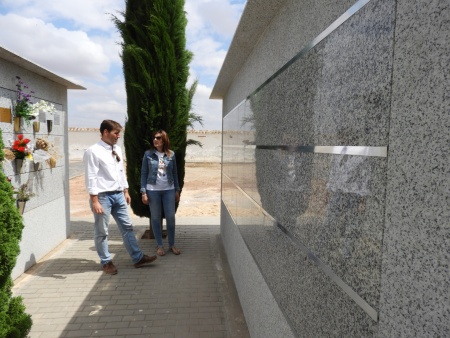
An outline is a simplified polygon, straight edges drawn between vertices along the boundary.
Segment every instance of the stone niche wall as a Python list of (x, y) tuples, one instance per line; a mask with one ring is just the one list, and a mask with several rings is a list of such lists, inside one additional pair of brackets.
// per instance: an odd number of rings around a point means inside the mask
[[(11, 277), (16, 278), (38, 261), (55, 247), (67, 238), (69, 231), (69, 215), (68, 200), (69, 196), (67, 170), (67, 124), (66, 120), (67, 98), (67, 87), (59, 84), (7, 60), (0, 58), (0, 108), (2, 112), (2, 116), (0, 124), (5, 148), (9, 148), (14, 139), (20, 134), (31, 140), (30, 144), (35, 145), (37, 138), (46, 139), (52, 146), (52, 152), (57, 164), (53, 167), (47, 161), (38, 165), (34, 161), (24, 160), (21, 168), (17, 167), (15, 161), (3, 161), (3, 170), (6, 176), (10, 178), (14, 188), (27, 183), (33, 195), (26, 204), (23, 216), (24, 228), (20, 245), (21, 251)], [(44, 100), (55, 105), (56, 111), (53, 115), (47, 115), (40, 113), (38, 118), (28, 123), (22, 119), (20, 129), (15, 132), (12, 116), (14, 112), (14, 103), (17, 98), (17, 76), (30, 87), (24, 92), (34, 91), (31, 98), (32, 103)], [(33, 122), (40, 122), (39, 132), (33, 129)], [(48, 128), (47, 119), (52, 120), (51, 132)]]
[[(327, 1), (292, 1), (285, 3), (260, 37), (224, 95), (222, 205), (222, 236), (249, 327), (253, 336), (274, 336), (323, 337), (433, 337), (450, 335), (449, 276), (449, 253), (448, 170), (450, 98), (448, 94), (450, 9), (441, 2), (415, 1), (414, 7), (407, 1), (375, 0), (346, 4)], [(257, 8), (249, 3), (243, 20), (257, 17)], [(293, 45), (300, 46), (297, 53), (292, 53)]]

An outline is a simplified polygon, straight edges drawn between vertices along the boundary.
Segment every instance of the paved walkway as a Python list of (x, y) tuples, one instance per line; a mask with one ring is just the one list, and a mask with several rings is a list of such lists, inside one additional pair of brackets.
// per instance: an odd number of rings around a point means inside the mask
[[(171, 337), (249, 337), (245, 322), (222, 249), (217, 218), (199, 218), (195, 219), (177, 219), (176, 245), (183, 252), (179, 257), (168, 252), (153, 263), (140, 269), (134, 268), (124, 247), (115, 223), (110, 226), (110, 250), (119, 273), (113, 276), (103, 275), (94, 246), (91, 219), (78, 219), (71, 222), (72, 236), (41, 261), (15, 281), (13, 293), (23, 297), (28, 313), (32, 315), (33, 325), (29, 337), (156, 337), (160, 338)], [(144, 253), (154, 254), (155, 240), (139, 239), (148, 227), (148, 219), (134, 219), (135, 230)]]

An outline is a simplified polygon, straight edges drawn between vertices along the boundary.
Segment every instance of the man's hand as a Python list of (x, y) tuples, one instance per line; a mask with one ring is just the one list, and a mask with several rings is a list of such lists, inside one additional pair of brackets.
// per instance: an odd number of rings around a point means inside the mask
[(101, 204), (100, 203), (97, 195), (91, 195), (92, 205), (93, 212), (96, 214), (101, 214), (103, 213), (103, 209)]
[(126, 189), (124, 190), (124, 194), (126, 201), (126, 203), (129, 205), (131, 201), (131, 198), (128, 192), (128, 189)]
[(179, 202), (180, 198), (180, 193), (181, 192), (177, 191), (175, 193), (175, 202)]

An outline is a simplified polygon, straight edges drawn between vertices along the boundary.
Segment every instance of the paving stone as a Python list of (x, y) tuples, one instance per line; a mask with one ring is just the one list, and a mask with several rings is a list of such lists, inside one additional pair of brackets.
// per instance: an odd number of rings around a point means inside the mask
[[(216, 242), (221, 228), (215, 225), (211, 226), (183, 225), (183, 230), (177, 234), (177, 246), (183, 251), (179, 257), (168, 252), (148, 266), (138, 269), (134, 268), (122, 243), (121, 237), (114, 223), (110, 228), (110, 248), (114, 263), (119, 271), (117, 275), (103, 275), (92, 239), (92, 228), (85, 225), (93, 223), (91, 219), (71, 221), (71, 225), (79, 237), (68, 241), (50, 259), (39, 263), (33, 273), (21, 279), (17, 286), (13, 287), (13, 295), (23, 297), (27, 313), (31, 314), (34, 323), (29, 338), (74, 337), (184, 337), (218, 337), (249, 338), (248, 331), (239, 336), (229, 330), (226, 320), (229, 311), (226, 312), (222, 285), (223, 279), (216, 268), (217, 247)], [(139, 244), (146, 254), (154, 254), (156, 245), (154, 240), (140, 239)], [(142, 234), (149, 226), (139, 226), (138, 229)], [(241, 311), (236, 316), (243, 316)]]

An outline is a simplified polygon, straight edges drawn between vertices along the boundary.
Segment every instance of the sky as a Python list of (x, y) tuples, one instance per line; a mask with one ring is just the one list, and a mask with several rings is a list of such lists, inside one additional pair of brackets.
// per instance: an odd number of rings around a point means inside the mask
[[(125, 0), (0, 0), (0, 46), (72, 82), (87, 88), (87, 90), (68, 90), (68, 127), (88, 127), (97, 128), (103, 119), (113, 119), (124, 125), (127, 113), (125, 87), (120, 56), (120, 48), (121, 37), (111, 19), (112, 14), (122, 19), (121, 13), (125, 8)], [(199, 80), (193, 103), (193, 110), (203, 118), (203, 126), (195, 123), (194, 130), (221, 130), (221, 100), (210, 100), (209, 97), (234, 34), (245, 4), (245, 0), (185, 0), (188, 23), (186, 30), (187, 47), (194, 55), (190, 68), (189, 86), (195, 79)]]

